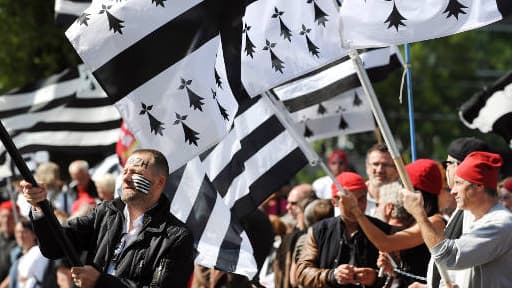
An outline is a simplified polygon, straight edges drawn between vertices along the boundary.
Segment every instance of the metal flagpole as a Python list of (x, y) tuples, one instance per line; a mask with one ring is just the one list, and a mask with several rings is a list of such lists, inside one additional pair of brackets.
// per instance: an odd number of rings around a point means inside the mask
[(415, 131), (414, 108), (413, 96), (412, 83), (412, 72), (410, 62), (410, 48), (408, 43), (405, 43), (404, 46), (405, 51), (406, 71), (407, 86), (408, 102), (409, 124), (411, 148), (411, 157), (412, 161), (416, 161), (416, 142)]
[(346, 193), (339, 183), (337, 182), (335, 177), (324, 162), (320, 158), (318, 154), (314, 151), (309, 143), (297, 132), (295, 123), (294, 122), (289, 115), (288, 111), (280, 101), (276, 99), (274, 95), (271, 92), (267, 91), (263, 94), (270, 102), (278, 119), (298, 144), (299, 147), (305, 155), (309, 162), (311, 166), (319, 165), (322, 169), (331, 179), (337, 188), (342, 194), (346, 195)]
[[(369, 100), (372, 111), (383, 136), (384, 140), (387, 145), (396, 167), (403, 185), (407, 190), (414, 191), (414, 189), (407, 174), (403, 160), (398, 151), (396, 143), (393, 137), (388, 124), (381, 108), (366, 71), (363, 66), (362, 61), (358, 53), (355, 49), (349, 49), (348, 54), (353, 62), (355, 68), (359, 79), (366, 94)], [(439, 271), (448, 288), (453, 286), (445, 267), (438, 265)]]
[[(58, 244), (70, 262), (71, 266), (83, 266), (81, 261), (76, 251), (69, 240), (53, 212), (47, 199), (37, 203), (44, 214), (46, 219), (49, 221), (48, 225)], [(34, 187), (38, 187), (37, 183), (18, 150), (4, 126), (0, 120), (0, 138), (6, 150), (14, 161), (20, 173), (27, 182), (31, 183)]]

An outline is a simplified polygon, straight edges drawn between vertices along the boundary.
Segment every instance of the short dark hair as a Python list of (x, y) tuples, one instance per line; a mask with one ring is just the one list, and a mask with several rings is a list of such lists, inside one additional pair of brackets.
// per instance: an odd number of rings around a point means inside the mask
[(153, 157), (154, 161), (153, 165), (156, 169), (159, 172), (163, 174), (161, 175), (168, 176), (169, 174), (169, 166), (166, 157), (160, 151), (153, 149), (138, 149), (132, 153), (132, 155), (137, 154), (151, 154)]
[(389, 153), (389, 150), (386, 144), (382, 143), (377, 143), (370, 147), (367, 152), (366, 157), (368, 160), (368, 155), (373, 152), (376, 151), (378, 151), (384, 153)]

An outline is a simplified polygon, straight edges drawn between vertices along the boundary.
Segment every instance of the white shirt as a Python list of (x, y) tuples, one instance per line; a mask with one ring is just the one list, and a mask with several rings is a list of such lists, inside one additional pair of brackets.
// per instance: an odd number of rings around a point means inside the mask
[[(23, 255), (19, 258), (18, 265), (18, 274), (17, 288), (24, 288), (41, 287), (37, 283), (43, 281), (44, 276), (48, 264), (48, 260), (42, 255), (40, 251), (39, 246), (36, 245), (31, 248)], [(24, 278), (28, 280), (23, 282), (18, 279)]]

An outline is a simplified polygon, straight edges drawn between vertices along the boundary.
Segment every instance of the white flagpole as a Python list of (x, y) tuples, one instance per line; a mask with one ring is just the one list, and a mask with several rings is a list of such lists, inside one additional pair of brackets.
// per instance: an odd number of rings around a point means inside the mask
[[(399, 174), (401, 181), (407, 190), (414, 191), (414, 189), (407, 174), (403, 160), (400, 154), (399, 154), (397, 146), (385, 117), (379, 103), (366, 71), (363, 66), (361, 59), (358, 53), (355, 49), (351, 49), (347, 52), (353, 63), (362, 86), (369, 100), (372, 111), (376, 119), (376, 121), (382, 133), (382, 135), (392, 157)], [(452, 287), (452, 283), (445, 267), (438, 265), (438, 269), (447, 287)]]
[(324, 162), (320, 158), (318, 154), (314, 151), (309, 143), (300, 135), (296, 129), (296, 125), (289, 115), (288, 111), (286, 109), (282, 103), (274, 97), (271, 92), (267, 91), (263, 94), (269, 101), (277, 117), (281, 123), (290, 134), (295, 141), (297, 142), (299, 147), (305, 155), (309, 162), (310, 166), (315, 166), (319, 165), (322, 169), (331, 179), (337, 188), (342, 194), (346, 195), (346, 193), (339, 183), (337, 182), (335, 177)]

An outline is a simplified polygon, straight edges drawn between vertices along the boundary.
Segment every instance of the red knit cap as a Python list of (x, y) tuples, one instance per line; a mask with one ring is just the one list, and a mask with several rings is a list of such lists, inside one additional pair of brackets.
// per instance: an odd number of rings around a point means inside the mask
[(512, 193), (512, 178), (509, 179), (505, 182), (503, 187), (508, 190), (508, 191)]
[(334, 150), (330, 155), (328, 159), (328, 163), (330, 163), (334, 161), (340, 161), (340, 160), (347, 164), (348, 162), (346, 154), (341, 150)]
[[(351, 192), (351, 191), (362, 190), (362, 189), (367, 190), (367, 187), (364, 180), (361, 176), (356, 173), (350, 172), (341, 172), (336, 178), (336, 180), (341, 186), (344, 190)], [(334, 183), (331, 186), (332, 198), (337, 197), (338, 192), (339, 192)]]
[[(0, 203), (0, 210), (4, 209), (11, 210), (12, 212), (13, 208), (13, 201), (9, 200), (10, 201), (5, 201)], [(19, 208), (16, 204), (16, 209), (19, 213)]]
[(440, 190), (442, 189), (442, 176), (436, 161), (428, 159), (419, 159), (405, 166), (408, 174), (411, 181), (412, 186), (423, 191), (436, 195), (440, 194)]
[(469, 154), (460, 165), (459, 164), (456, 170), (456, 175), (461, 178), (475, 184), (482, 185), (485, 187), (495, 190), (497, 189), (498, 178), (499, 174), (499, 169), (502, 164), (502, 160), (501, 155), (487, 152), (476, 151)]

